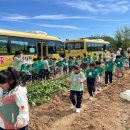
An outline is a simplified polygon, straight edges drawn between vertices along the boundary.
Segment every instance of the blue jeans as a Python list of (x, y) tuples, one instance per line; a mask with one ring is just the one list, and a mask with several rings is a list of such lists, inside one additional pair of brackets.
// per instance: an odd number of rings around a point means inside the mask
[[(28, 130), (28, 125), (24, 127), (17, 130)], [(5, 130), (7, 129), (0, 128), (0, 130)]]

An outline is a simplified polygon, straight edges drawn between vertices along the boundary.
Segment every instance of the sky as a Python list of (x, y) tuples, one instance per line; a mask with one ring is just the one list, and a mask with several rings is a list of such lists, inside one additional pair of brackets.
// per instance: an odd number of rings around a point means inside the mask
[(107, 35), (114, 36), (115, 31), (119, 28), (125, 26), (130, 26), (130, 0), (0, 0), (0, 29), (16, 30), (21, 31), (41, 31), (45, 32), (49, 35), (55, 36), (59, 38), (64, 41), (66, 39), (84, 38), (93, 35)]

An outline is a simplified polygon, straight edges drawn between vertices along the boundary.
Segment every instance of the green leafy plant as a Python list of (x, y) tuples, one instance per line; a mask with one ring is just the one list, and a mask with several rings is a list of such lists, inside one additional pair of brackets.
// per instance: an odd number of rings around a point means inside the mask
[(63, 76), (65, 77), (62, 77), (58, 79), (52, 80), (42, 81), (38, 81), (34, 83), (27, 86), (28, 92), (28, 96), (29, 104), (32, 106), (38, 106), (44, 103), (47, 103), (54, 95), (55, 94), (59, 92), (63, 92), (68, 86), (66, 82), (66, 80), (67, 76)]

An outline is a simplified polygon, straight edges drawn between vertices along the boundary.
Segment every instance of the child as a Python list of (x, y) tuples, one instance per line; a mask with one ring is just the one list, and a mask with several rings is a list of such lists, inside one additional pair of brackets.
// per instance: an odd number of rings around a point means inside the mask
[(29, 61), (27, 65), (27, 71), (28, 69), (27, 76), (26, 80), (30, 82), (32, 81), (32, 74), (33, 70), (32, 66), (33, 62), (31, 61)]
[(125, 51), (123, 55), (124, 67), (127, 68), (128, 66), (128, 57), (126, 52)]
[(99, 76), (99, 83), (102, 84), (103, 78), (103, 74), (104, 68), (105, 67), (101, 66), (101, 62), (97, 61), (99, 62), (96, 62), (96, 69), (98, 70)]
[(88, 53), (88, 58), (87, 56), (88, 60), (88, 64), (92, 63), (91, 62), (91, 57)]
[(49, 64), (50, 68), (50, 75), (53, 79), (54, 78), (55, 72), (55, 59), (54, 58), (50, 58)]
[(22, 85), (26, 85), (27, 77), (28, 70), (27, 67), (27, 62), (23, 62), (21, 68), (21, 72), (20, 76), (21, 74)]
[(113, 52), (111, 55), (111, 58), (114, 63), (116, 59), (116, 56)]
[(105, 63), (108, 56), (107, 50), (106, 49), (103, 53), (103, 60)]
[(20, 79), (15, 69), (11, 67), (10, 67), (6, 70), (0, 71), (0, 111), (0, 130), (10, 130), (14, 129), (21, 130), (28, 130), (29, 114), (28, 101), (27, 96), (27, 92), (26, 87), (21, 87), (20, 84)]
[(76, 63), (79, 67), (80, 62), (79, 57), (78, 55), (75, 60), (75, 65)]
[[(80, 109), (82, 101), (84, 87), (83, 83), (86, 79), (84, 73), (80, 71), (80, 67), (78, 65), (74, 65), (73, 68), (73, 73), (72, 71), (71, 75), (69, 79), (67, 79), (67, 82), (71, 84), (70, 99), (72, 103), (71, 109), (75, 109), (76, 107), (76, 112), (79, 113), (80, 113)], [(75, 101), (75, 97), (76, 95), (76, 99)]]
[(44, 61), (44, 65), (43, 74), (44, 72), (43, 77), (44, 79), (48, 80), (50, 77), (49, 78), (50, 72), (49, 59), (48, 55), (46, 58), (45, 56), (43, 63)]
[(20, 72), (23, 60), (22, 61), (23, 54), (19, 51), (15, 51), (15, 56), (13, 58), (13, 66), (15, 69), (16, 70), (19, 72)]
[(69, 69), (69, 73), (71, 73), (73, 69), (73, 58), (71, 57), (69, 57), (68, 64)]
[(88, 59), (86, 54), (85, 53), (83, 59), (82, 63), (83, 61), (82, 65), (82, 69), (85, 70), (87, 69), (88, 63)]
[(37, 58), (35, 58), (34, 57), (32, 67), (33, 67), (33, 71), (32, 75), (33, 73), (32, 77), (33, 81), (36, 80), (38, 80), (39, 69), (39, 65), (37, 61)]
[(58, 68), (60, 77), (63, 73), (63, 58), (60, 58), (58, 62), (57, 63)]
[(64, 59), (63, 62), (63, 74), (66, 75), (68, 71), (68, 68), (65, 57)]
[(38, 67), (39, 71), (38, 75), (38, 79), (41, 79), (42, 80), (44, 75), (43, 71), (44, 67), (44, 64), (43, 59), (42, 61), (40, 57), (38, 57), (37, 60)]
[(122, 77), (124, 77), (124, 61), (121, 55), (119, 56), (117, 56), (116, 59), (115, 63), (116, 65), (116, 72), (118, 74), (116, 74), (118, 78), (120, 73), (122, 74)]
[(97, 56), (96, 53), (94, 53), (93, 60), (93, 61), (95, 64), (97, 60)]
[(108, 79), (111, 85), (112, 83), (113, 73), (114, 69), (114, 65), (115, 65), (111, 58), (109, 57), (107, 57), (105, 64), (105, 85), (108, 85)]
[(102, 62), (102, 54), (100, 54), (99, 53), (98, 62)]
[(90, 97), (90, 98), (88, 99), (93, 100), (93, 96), (94, 96), (96, 91), (95, 84), (96, 80), (98, 76), (98, 71), (97, 71), (95, 63), (90, 63), (89, 67), (86, 71), (87, 83), (88, 90)]

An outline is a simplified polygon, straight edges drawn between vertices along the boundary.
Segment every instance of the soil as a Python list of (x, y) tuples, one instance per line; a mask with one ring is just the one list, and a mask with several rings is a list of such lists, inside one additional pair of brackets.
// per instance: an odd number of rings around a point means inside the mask
[(128, 70), (127, 73), (124, 78), (114, 78), (114, 84), (112, 85), (106, 86), (102, 86), (102, 90), (97, 94), (93, 101), (89, 101), (88, 98), (88, 92), (86, 91), (85, 90), (83, 100), (81, 112), (80, 114), (75, 113), (75, 111), (70, 110), (70, 103), (68, 95), (69, 95), (69, 90), (67, 90), (63, 93), (55, 96), (48, 104), (45, 104), (36, 108), (30, 108), (30, 125), (29, 123), (30, 130), (130, 130), (130, 102), (124, 101), (119, 97), (120, 93), (126, 90), (130, 90), (130, 76)]

